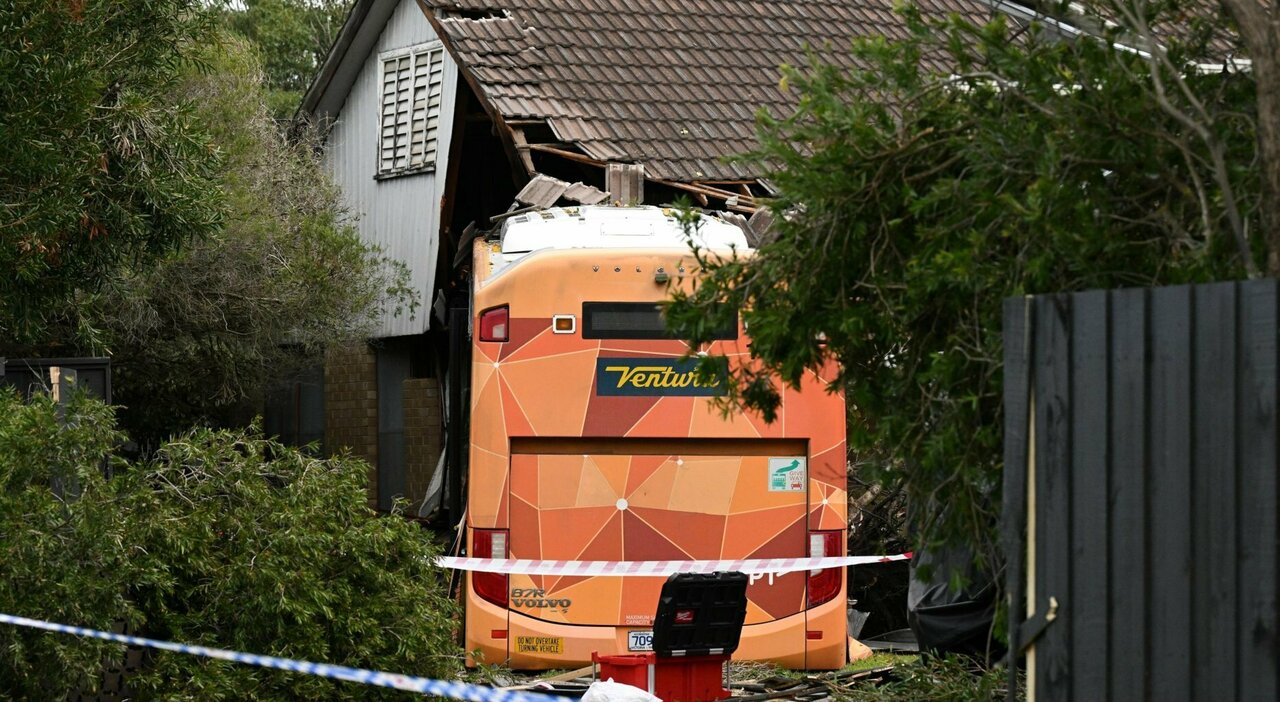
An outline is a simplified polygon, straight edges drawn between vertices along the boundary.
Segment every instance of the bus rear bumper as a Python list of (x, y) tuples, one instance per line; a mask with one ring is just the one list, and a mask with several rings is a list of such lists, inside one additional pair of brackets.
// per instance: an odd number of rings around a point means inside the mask
[[(553, 623), (506, 610), (476, 598), (469, 602), (466, 630), (466, 651), (479, 652), (481, 660), (475, 662), (468, 656), (468, 666), (477, 663), (504, 664), (516, 670), (540, 670), (574, 668), (590, 664), (593, 651), (606, 655), (627, 654), (629, 633), (652, 629), (639, 626), (590, 626)], [(847, 629), (844, 596), (812, 609), (768, 622), (743, 626), (739, 647), (732, 659), (769, 662), (785, 668), (819, 670), (841, 668), (847, 661)]]

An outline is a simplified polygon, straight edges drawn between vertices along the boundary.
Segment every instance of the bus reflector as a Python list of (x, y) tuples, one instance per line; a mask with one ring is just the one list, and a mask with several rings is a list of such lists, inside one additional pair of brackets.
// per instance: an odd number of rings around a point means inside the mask
[(553, 333), (562, 334), (570, 334), (576, 332), (576, 316), (571, 315), (553, 315)]
[(504, 305), (483, 311), (480, 317), (480, 340), (488, 342), (506, 342), (508, 338), (508, 306)]
[[(472, 583), (475, 593), (486, 601), (504, 607), (508, 606), (508, 575), (495, 573), (472, 572)], [(507, 530), (473, 529), (473, 541), (471, 555), (477, 558), (505, 559), (507, 554)]]
[[(807, 587), (807, 606), (811, 608), (831, 600), (838, 594), (841, 582), (841, 568), (830, 568), (809, 572)], [(840, 555), (842, 532), (838, 531), (809, 532), (810, 557), (834, 557)]]

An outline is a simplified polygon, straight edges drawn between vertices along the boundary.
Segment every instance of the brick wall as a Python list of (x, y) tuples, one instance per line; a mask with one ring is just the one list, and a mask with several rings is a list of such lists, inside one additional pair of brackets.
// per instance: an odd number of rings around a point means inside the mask
[(376, 354), (367, 344), (358, 343), (330, 348), (325, 352), (325, 447), (332, 454), (347, 449), (354, 455), (369, 461), (368, 491), (370, 506), (376, 507), (378, 486), (376, 469), (378, 438)]
[(435, 378), (415, 378), (403, 381), (403, 394), (405, 451), (405, 497), (414, 508), (420, 504), (425, 495), (443, 448), (440, 386)]

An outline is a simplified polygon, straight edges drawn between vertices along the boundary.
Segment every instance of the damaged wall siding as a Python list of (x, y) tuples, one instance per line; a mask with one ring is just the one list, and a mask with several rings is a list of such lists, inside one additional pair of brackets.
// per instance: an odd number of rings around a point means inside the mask
[(326, 162), (342, 190), (363, 239), (381, 246), (385, 253), (410, 265), (413, 288), (419, 292), (419, 307), (414, 318), (385, 314), (375, 334), (381, 338), (425, 332), (428, 326), (440, 224), (440, 207), (451, 139), (458, 73), (454, 61), (445, 53), (435, 171), (376, 180), (381, 94), (381, 66), (377, 54), (434, 41), (438, 38), (414, 0), (401, 0), (360, 72), (330, 134), (326, 151)]

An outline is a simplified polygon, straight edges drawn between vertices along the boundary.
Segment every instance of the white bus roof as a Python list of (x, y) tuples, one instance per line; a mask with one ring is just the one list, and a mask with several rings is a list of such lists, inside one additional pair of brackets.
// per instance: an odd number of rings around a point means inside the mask
[[(638, 207), (582, 206), (563, 208), (553, 208), (520, 215), (504, 221), (501, 232), (501, 253), (509, 261), (518, 256), (542, 249), (617, 248), (669, 248), (688, 249), (690, 241), (677, 217), (677, 210), (650, 206)], [(750, 246), (744, 233), (739, 227), (711, 216), (699, 217), (697, 231), (691, 231), (692, 239), (700, 248), (748, 250)]]

